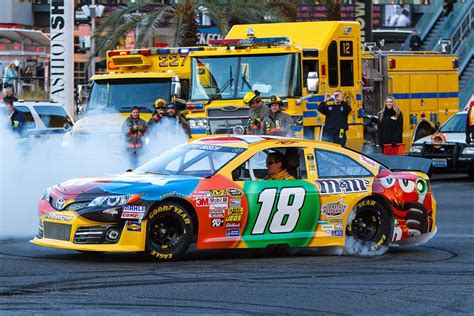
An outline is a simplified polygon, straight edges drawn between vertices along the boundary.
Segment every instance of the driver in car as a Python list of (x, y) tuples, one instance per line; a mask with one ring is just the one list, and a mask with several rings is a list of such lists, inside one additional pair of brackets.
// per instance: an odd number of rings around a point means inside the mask
[(284, 165), (284, 155), (278, 152), (270, 153), (267, 157), (266, 161), (266, 165), (268, 170), (268, 175), (263, 180), (293, 180), (296, 178), (289, 173), (286, 169)]

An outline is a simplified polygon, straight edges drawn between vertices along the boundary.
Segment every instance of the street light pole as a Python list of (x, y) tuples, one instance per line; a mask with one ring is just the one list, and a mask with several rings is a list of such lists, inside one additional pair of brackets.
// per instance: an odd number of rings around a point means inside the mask
[(95, 28), (95, 17), (101, 17), (105, 6), (95, 4), (95, 0), (91, 0), (91, 5), (85, 5), (81, 7), (83, 12), (91, 19), (91, 38), (89, 54), (90, 60), (89, 71), (89, 75), (91, 76), (95, 75), (95, 40), (94, 36)]
[(95, 0), (91, 0), (91, 6), (89, 7), (90, 11), (91, 25), (91, 33), (90, 56), (92, 57), (90, 63), (90, 77), (91, 77), (95, 75), (95, 39), (94, 35), (95, 27), (95, 23), (96, 11)]

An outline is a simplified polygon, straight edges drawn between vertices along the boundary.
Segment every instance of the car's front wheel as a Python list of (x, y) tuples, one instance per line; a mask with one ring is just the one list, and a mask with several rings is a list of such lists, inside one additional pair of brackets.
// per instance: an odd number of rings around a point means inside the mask
[(351, 212), (348, 221), (346, 231), (345, 252), (352, 255), (382, 255), (388, 250), (389, 236), (391, 227), (389, 214), (383, 205), (375, 199), (367, 199), (358, 203)]
[(145, 252), (146, 256), (153, 260), (160, 261), (164, 261), (175, 260), (182, 256), (187, 250), (192, 242), (193, 232), (193, 226), (192, 219), (186, 208), (179, 204), (174, 202), (168, 202), (157, 205), (154, 209), (150, 211), (147, 217), (147, 226)]

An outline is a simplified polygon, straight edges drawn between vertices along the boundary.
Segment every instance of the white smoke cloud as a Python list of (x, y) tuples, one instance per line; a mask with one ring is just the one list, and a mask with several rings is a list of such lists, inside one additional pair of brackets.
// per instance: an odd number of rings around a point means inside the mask
[[(54, 135), (45, 139), (32, 138), (26, 143), (20, 140), (8, 127), (9, 120), (4, 115), (0, 115), (0, 171), (1, 175), (0, 186), (0, 239), (24, 237), (32, 237), (37, 233), (38, 220), (37, 209), (39, 201), (46, 188), (72, 178), (120, 173), (132, 167), (127, 153), (120, 151), (112, 153), (109, 145), (106, 149), (101, 145), (88, 140), (81, 143), (74, 143), (71, 147), (66, 149), (62, 147), (63, 140), (62, 135)], [(187, 138), (184, 132), (166, 124), (161, 124), (147, 136), (153, 140), (145, 149), (139, 160), (140, 164), (154, 157), (158, 154), (185, 142)], [(108, 144), (123, 146), (121, 140), (109, 139)]]

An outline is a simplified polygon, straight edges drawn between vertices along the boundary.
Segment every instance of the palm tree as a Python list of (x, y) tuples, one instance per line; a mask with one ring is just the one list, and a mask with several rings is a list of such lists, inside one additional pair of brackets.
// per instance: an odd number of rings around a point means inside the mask
[(120, 9), (114, 11), (104, 17), (98, 25), (94, 34), (96, 41), (96, 53), (103, 56), (107, 50), (115, 49), (121, 43), (128, 32), (135, 29), (139, 29), (138, 36), (135, 40), (137, 47), (151, 46), (150, 34), (154, 33), (158, 28), (169, 26), (173, 31), (172, 46), (196, 46), (198, 26), (196, 22), (196, 12), (199, 7), (205, 7), (210, 17), (216, 24), (222, 34), (226, 34), (231, 26), (238, 23), (258, 23), (266, 21), (270, 16), (270, 22), (296, 21), (297, 5), (303, 1), (277, 0), (256, 1), (252, 0), (229, 0), (225, 1), (219, 0), (180, 0), (175, 6), (150, 4), (142, 2), (136, 3), (130, 3)]

